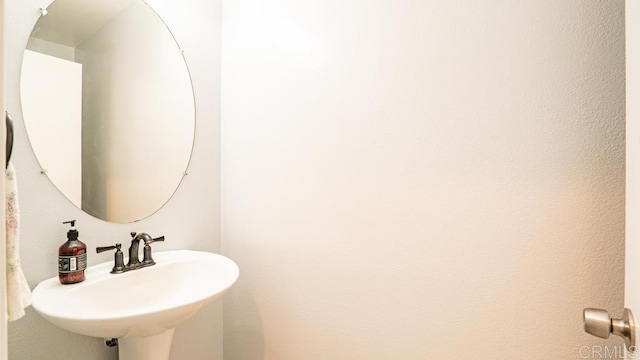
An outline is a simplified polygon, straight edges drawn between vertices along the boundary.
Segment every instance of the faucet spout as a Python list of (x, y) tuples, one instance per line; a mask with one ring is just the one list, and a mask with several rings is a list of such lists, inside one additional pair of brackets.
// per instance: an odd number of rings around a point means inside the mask
[(132, 239), (131, 244), (129, 248), (129, 258), (127, 266), (127, 270), (133, 270), (139, 267), (141, 263), (139, 259), (139, 251), (140, 235), (143, 234), (137, 235), (134, 231), (131, 234)]
[[(127, 266), (127, 270), (134, 270), (138, 268), (143, 267), (150, 266), (155, 264), (151, 256), (151, 249), (150, 244), (157, 241), (164, 241), (164, 236), (154, 239), (149, 235), (145, 233), (139, 233), (131, 232), (132, 239), (131, 244), (129, 250), (129, 260)], [(140, 262), (139, 255), (139, 247), (141, 240), (144, 244), (144, 260)]]

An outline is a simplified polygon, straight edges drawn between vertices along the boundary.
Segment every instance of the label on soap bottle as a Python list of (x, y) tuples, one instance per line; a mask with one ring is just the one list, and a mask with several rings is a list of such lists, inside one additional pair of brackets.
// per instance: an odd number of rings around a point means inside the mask
[(64, 255), (59, 256), (59, 273), (68, 273), (85, 270), (87, 266), (87, 254), (83, 253), (75, 256), (62, 256)]

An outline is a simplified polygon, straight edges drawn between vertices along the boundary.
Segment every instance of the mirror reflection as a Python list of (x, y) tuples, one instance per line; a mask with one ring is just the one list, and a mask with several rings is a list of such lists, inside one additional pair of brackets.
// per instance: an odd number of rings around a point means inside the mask
[(46, 15), (40, 17), (32, 32), (24, 55), (21, 78), (21, 96), (25, 126), (33, 149), (43, 170), (59, 190), (78, 207), (91, 215), (107, 221), (124, 223), (136, 221), (151, 215), (164, 205), (176, 190), (184, 175), (191, 155), (195, 128), (194, 98), (189, 74), (181, 51), (171, 33), (156, 13), (141, 0), (56, 0), (47, 8)]

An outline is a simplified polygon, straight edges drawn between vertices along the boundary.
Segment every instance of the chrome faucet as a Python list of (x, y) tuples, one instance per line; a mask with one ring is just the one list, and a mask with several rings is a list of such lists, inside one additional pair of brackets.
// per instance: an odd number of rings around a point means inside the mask
[[(124, 265), (123, 256), (120, 250), (122, 244), (117, 244), (112, 246), (99, 247), (95, 249), (98, 253), (109, 250), (115, 249), (116, 251), (114, 258), (115, 263), (111, 273), (120, 273), (145, 267), (154, 265), (155, 263), (152, 257), (152, 250), (150, 245), (155, 242), (164, 241), (164, 236), (153, 239), (150, 235), (143, 233), (138, 234), (134, 232), (131, 233), (132, 240), (129, 249), (129, 260), (126, 266)], [(142, 262), (139, 259), (139, 247), (140, 241), (144, 241), (143, 258)]]

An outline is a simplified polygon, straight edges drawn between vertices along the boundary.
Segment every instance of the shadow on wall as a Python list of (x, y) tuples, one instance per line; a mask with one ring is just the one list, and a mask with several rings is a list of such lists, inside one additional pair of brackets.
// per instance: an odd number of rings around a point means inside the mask
[(237, 283), (230, 289), (228, 294), (223, 299), (223, 304), (225, 315), (224, 319), (229, 320), (227, 324), (224, 328), (223, 340), (224, 344), (224, 359), (229, 359), (233, 357), (234, 360), (245, 360), (264, 359), (264, 331), (262, 318), (256, 302), (250, 291), (250, 285), (247, 280), (240, 276)]
[[(26, 316), (21, 320), (9, 323), (9, 331), (11, 340), (8, 357), (10, 359), (28, 359), (67, 360), (78, 359), (85, 354), (92, 354), (91, 360), (118, 360), (117, 347), (109, 348), (104, 345), (104, 339), (79, 335), (63, 330), (45, 320), (30, 307), (26, 311)], [(73, 346), (61, 346), (61, 344), (76, 344)], [(52, 354), (52, 349), (57, 349)]]

